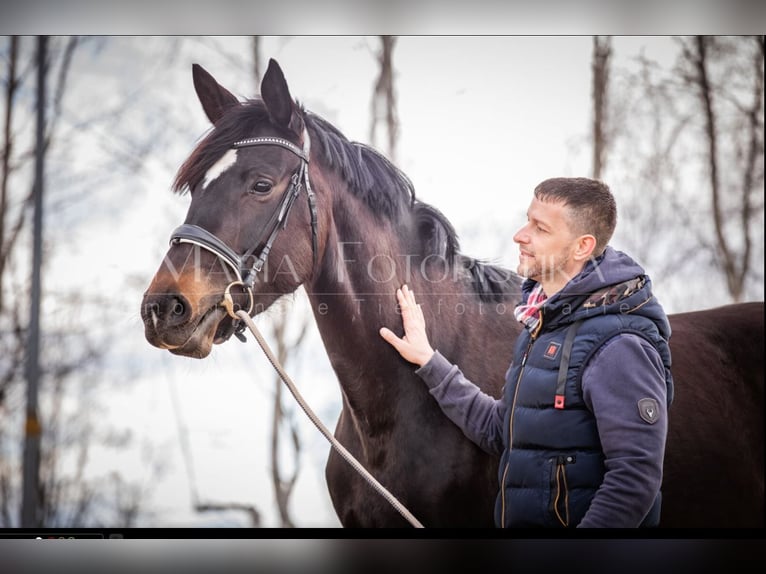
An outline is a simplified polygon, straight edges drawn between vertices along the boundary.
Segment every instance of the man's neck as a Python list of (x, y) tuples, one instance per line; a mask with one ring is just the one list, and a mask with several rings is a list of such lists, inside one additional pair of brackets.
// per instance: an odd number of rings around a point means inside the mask
[(580, 273), (584, 267), (584, 264), (580, 264), (571, 269), (563, 269), (556, 272), (554, 277), (548, 279), (544, 278), (540, 280), (544, 292), (548, 298), (550, 298), (565, 287), (569, 282), (572, 279)]

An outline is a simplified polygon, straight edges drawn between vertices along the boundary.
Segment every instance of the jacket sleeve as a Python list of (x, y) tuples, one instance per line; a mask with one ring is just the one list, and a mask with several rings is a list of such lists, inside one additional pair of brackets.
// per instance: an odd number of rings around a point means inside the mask
[[(637, 335), (625, 334), (610, 339), (584, 367), (582, 382), (583, 395), (586, 405), (594, 413), (605, 458), (606, 472), (602, 483), (578, 527), (638, 527), (651, 508), (660, 489), (668, 424), (664, 367), (657, 351), (649, 342)], [(641, 415), (643, 399), (652, 399), (657, 408), (656, 413)]]
[(462, 430), (467, 437), (485, 451), (491, 454), (501, 454), (503, 449), (502, 432), (504, 415), (507, 407), (504, 402), (484, 393), (464, 376), (457, 366), (452, 364), (436, 350), (430, 361), (414, 372), (425, 381), (431, 395), (435, 398), (445, 415)]

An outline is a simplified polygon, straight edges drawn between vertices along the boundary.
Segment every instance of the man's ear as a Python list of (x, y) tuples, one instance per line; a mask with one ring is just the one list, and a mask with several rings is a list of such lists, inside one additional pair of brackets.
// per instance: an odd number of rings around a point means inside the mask
[(578, 261), (587, 261), (592, 256), (597, 243), (596, 238), (590, 234), (586, 234), (577, 238), (575, 249), (573, 255), (574, 259)]

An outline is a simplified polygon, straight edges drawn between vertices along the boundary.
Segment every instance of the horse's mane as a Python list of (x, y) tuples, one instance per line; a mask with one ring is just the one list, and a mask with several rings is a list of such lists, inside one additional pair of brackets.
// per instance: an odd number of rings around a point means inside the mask
[[(361, 199), (377, 217), (396, 222), (410, 216), (416, 224), (422, 257), (434, 256), (446, 262), (451, 269), (460, 268), (470, 275), (470, 282), (477, 295), (484, 301), (504, 301), (519, 294), (520, 277), (508, 270), (461, 254), (457, 233), (447, 218), (437, 209), (416, 199), (413, 185), (409, 178), (383, 155), (368, 145), (350, 141), (334, 126), (322, 118), (303, 109), (304, 120), (312, 136), (312, 148), (323, 164), (340, 175), (352, 194)], [(227, 111), (214, 127), (199, 143), (177, 173), (173, 186), (174, 192), (183, 193), (198, 185), (212, 165), (238, 140), (252, 137), (259, 125), (268, 121), (268, 113), (261, 99), (251, 99)]]
[(410, 210), (415, 201), (414, 187), (409, 178), (383, 155), (370, 146), (357, 142), (350, 141), (334, 126), (322, 118), (310, 112), (305, 112), (304, 117), (307, 126), (313, 135), (312, 148), (319, 153), (319, 157), (323, 164), (340, 174), (352, 193), (363, 201), (376, 216), (395, 221)]

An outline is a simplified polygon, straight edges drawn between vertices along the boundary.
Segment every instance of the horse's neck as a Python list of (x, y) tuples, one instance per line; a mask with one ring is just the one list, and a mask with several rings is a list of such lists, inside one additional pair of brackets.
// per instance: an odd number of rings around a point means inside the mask
[(406, 222), (398, 228), (386, 221), (379, 221), (353, 197), (338, 208), (329, 227), (319, 268), (307, 290), (328, 357), (338, 377), (347, 404), (363, 418), (378, 419), (385, 425), (385, 413), (375, 412), (385, 403), (387, 412), (417, 408), (417, 401), (430, 400), (426, 394), (411, 391), (417, 384), (414, 366), (403, 361), (392, 347), (379, 336), (379, 329), (384, 326), (402, 334), (402, 320), (396, 297), (396, 289), (406, 282), (414, 290), (426, 316), (432, 345), (457, 364), (487, 392), (498, 395), (518, 326), (511, 313), (512, 305), (481, 303), (465, 274), (459, 276), (452, 270), (444, 275), (422, 276), (422, 258), (413, 254), (407, 246), (413, 242)]
[(397, 327), (401, 322), (401, 317), (397, 315), (395, 291), (403, 279), (400, 272), (382, 268), (394, 262), (394, 248), (384, 243), (373, 244), (357, 237), (334, 235), (330, 240), (322, 265), (322, 270), (308, 290), (317, 323), (331, 359), (335, 356), (344, 356), (367, 359), (380, 353), (381, 343), (387, 345), (377, 334), (381, 326)]
[[(379, 336), (379, 329), (385, 325), (395, 331), (401, 331), (401, 317), (398, 312), (395, 294), (397, 288), (406, 280), (399, 255), (399, 239), (384, 223), (377, 221), (357, 204), (351, 202), (344, 205), (343, 219), (335, 218), (328, 232), (319, 271), (307, 290), (317, 324), (330, 361), (337, 375), (347, 403), (356, 411), (372, 410), (372, 401), (388, 400), (395, 401), (399, 388), (409, 381), (402, 381), (402, 362), (395, 350)], [(361, 417), (384, 418), (384, 413), (360, 413)]]
[[(380, 337), (379, 330), (384, 326), (402, 335), (402, 319), (396, 298), (396, 289), (405, 282), (414, 290), (426, 313), (432, 346), (437, 347), (451, 360), (471, 369), (472, 362), (483, 364), (475, 355), (469, 363), (469, 353), (475, 353), (481, 345), (489, 353), (503, 353), (495, 344), (509, 348), (511, 336), (507, 320), (494, 316), (488, 305), (483, 306), (463, 280), (448, 278), (436, 282), (422, 276), (418, 259), (407, 253), (406, 229), (400, 229), (398, 235), (382, 223), (357, 218), (358, 228), (352, 223), (334, 226), (329, 235), (319, 273), (307, 289), (319, 330), (330, 361), (336, 373), (348, 403), (356, 409), (379, 408), (383, 401), (393, 409), (415, 407), (402, 405), (402, 401), (412, 400), (411, 389), (416, 383), (415, 366), (403, 362), (394, 348)], [(479, 377), (487, 373), (480, 369), (472, 371)], [(506, 338), (495, 341), (492, 337), (495, 333)], [(428, 400), (428, 396), (418, 394), (416, 400)]]

